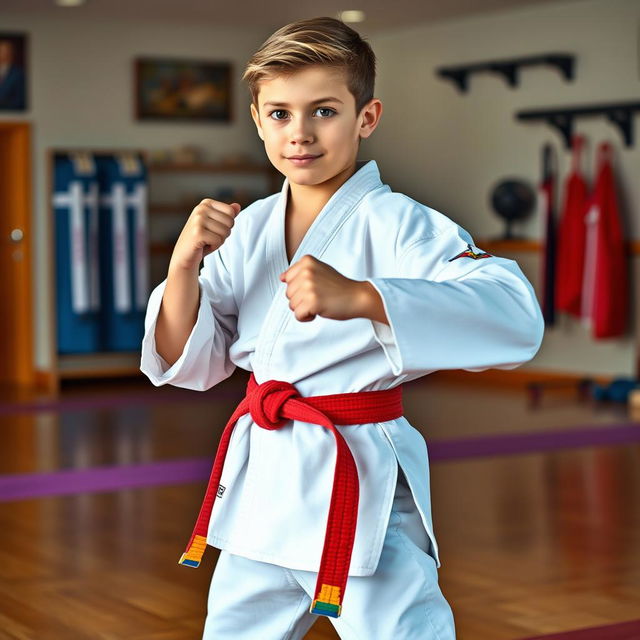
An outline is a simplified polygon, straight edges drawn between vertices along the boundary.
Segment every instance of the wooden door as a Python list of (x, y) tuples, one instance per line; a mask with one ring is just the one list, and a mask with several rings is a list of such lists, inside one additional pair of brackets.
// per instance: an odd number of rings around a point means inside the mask
[(31, 263), (32, 259), (31, 208), (31, 124), (24, 122), (0, 121), (0, 383), (4, 388), (32, 386), (35, 382), (33, 337)]

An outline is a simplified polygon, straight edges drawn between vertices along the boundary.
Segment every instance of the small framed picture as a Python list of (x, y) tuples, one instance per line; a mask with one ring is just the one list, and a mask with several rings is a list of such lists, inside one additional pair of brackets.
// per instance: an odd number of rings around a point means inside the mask
[(187, 60), (137, 58), (135, 62), (135, 117), (139, 120), (192, 121), (231, 121), (231, 74), (232, 66), (230, 62), (222, 62)]
[(0, 32), (0, 111), (25, 111), (27, 107), (27, 34), (19, 33)]

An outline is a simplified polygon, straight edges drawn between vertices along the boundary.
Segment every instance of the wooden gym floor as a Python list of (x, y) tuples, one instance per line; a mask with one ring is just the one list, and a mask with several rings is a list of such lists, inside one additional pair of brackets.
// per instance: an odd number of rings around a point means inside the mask
[[(206, 393), (152, 385), (145, 379), (66, 385), (60, 398), (0, 396), (0, 640), (187, 640), (201, 638), (208, 588), (219, 550), (209, 546), (200, 569), (192, 570), (177, 564), (195, 521), (222, 428), (243, 393), (247, 374), (241, 371)], [(454, 612), (459, 640), (505, 640), (538, 637), (572, 640), (640, 640), (640, 424), (627, 417), (625, 406), (595, 404), (569, 391), (546, 391), (535, 407), (522, 388), (455, 383), (430, 376), (405, 386), (405, 416), (426, 438), (430, 453), (434, 528), (441, 554), (440, 585)], [(328, 618), (320, 617), (307, 636), (308, 640), (338, 638)]]

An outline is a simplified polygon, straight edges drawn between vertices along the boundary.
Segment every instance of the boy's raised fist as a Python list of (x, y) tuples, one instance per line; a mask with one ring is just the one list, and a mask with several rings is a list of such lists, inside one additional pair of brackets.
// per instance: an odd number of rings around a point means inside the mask
[(221, 246), (230, 234), (236, 217), (241, 209), (241, 205), (237, 203), (228, 204), (209, 198), (205, 198), (193, 209), (176, 242), (170, 261), (169, 269), (175, 268), (187, 270), (197, 270), (203, 258)]

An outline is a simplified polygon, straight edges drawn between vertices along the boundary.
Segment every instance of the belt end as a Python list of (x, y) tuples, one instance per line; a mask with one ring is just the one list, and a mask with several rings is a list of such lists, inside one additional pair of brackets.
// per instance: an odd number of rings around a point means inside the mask
[(183, 553), (178, 563), (179, 564), (195, 568), (199, 567), (203, 555), (206, 548), (206, 538), (203, 536), (195, 535), (186, 552)]
[(183, 565), (188, 566), (195, 568), (199, 567), (200, 563), (200, 561), (187, 558), (186, 555), (188, 554), (184, 553), (183, 553), (178, 563), (179, 565)]
[(319, 592), (315, 594), (319, 596), (313, 600), (310, 609), (311, 613), (333, 617), (339, 617), (341, 613), (341, 590), (339, 586), (323, 583)]
[(328, 616), (336, 618), (340, 616), (341, 612), (342, 606), (324, 602), (317, 599), (312, 602), (310, 609), (310, 613), (321, 615)]

